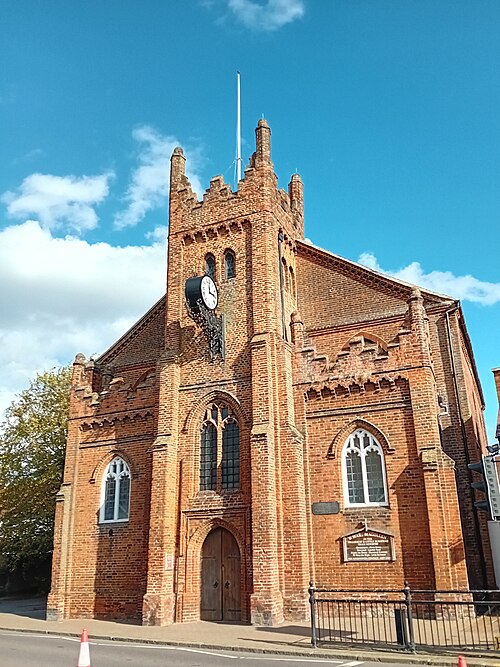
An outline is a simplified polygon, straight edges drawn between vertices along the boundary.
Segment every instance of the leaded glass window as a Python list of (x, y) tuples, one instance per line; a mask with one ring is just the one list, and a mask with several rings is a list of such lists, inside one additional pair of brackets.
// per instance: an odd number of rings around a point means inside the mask
[(200, 490), (228, 491), (240, 489), (240, 434), (238, 424), (229, 407), (223, 404), (212, 404), (207, 409), (201, 433), (200, 466)]
[(222, 489), (235, 489), (239, 488), (240, 476), (239, 433), (239, 427), (235, 421), (227, 421), (222, 432)]
[(130, 470), (126, 462), (119, 457), (115, 457), (107, 467), (103, 477), (102, 496), (100, 515), (100, 522), (127, 521), (129, 517), (130, 495)]
[(200, 469), (200, 490), (214, 490), (216, 486), (217, 454), (217, 432), (216, 427), (212, 424), (207, 424), (203, 429), (202, 433), (201, 444)]
[(210, 253), (205, 256), (205, 274), (211, 277), (215, 282), (216, 276), (216, 264), (215, 257)]
[(231, 251), (226, 251), (224, 259), (225, 263), (225, 275), (226, 279), (230, 279), (235, 277), (236, 273), (235, 254)]
[(373, 435), (363, 429), (358, 429), (351, 434), (344, 446), (342, 463), (343, 467), (346, 505), (382, 505), (387, 504), (387, 492), (383, 454), (382, 448)]
[(353, 451), (349, 451), (346, 455), (345, 460), (347, 479), (349, 502), (351, 504), (364, 503), (364, 493), (363, 478), (361, 458), (359, 452)]

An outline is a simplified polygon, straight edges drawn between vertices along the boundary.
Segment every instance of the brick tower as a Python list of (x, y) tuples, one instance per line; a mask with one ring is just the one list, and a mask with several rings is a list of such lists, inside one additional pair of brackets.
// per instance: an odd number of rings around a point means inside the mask
[[(165, 352), (159, 370), (160, 404), (157, 437), (153, 446), (150, 536), (148, 586), (144, 607), (145, 622), (172, 622), (175, 607), (184, 620), (199, 616), (200, 580), (198, 563), (204, 539), (217, 524), (236, 537), (242, 561), (244, 599), (251, 590), (250, 609), (242, 608), (242, 616), (258, 622), (274, 623), (283, 620), (283, 605), (304, 612), (304, 596), (309, 574), (302, 459), (294, 453), (302, 450), (301, 437), (294, 425), (292, 374), (292, 351), (287, 330), (291, 312), (296, 308), (293, 295), (282, 293), (284, 258), (291, 272), (295, 271), (293, 250), (296, 239), (303, 236), (302, 186), (298, 176), (294, 176), (288, 194), (277, 189), (270, 152), (270, 129), (263, 119), (256, 130), (256, 151), (236, 194), (217, 176), (199, 204), (184, 174), (184, 155), (177, 149), (172, 156), (170, 198), (169, 256), (166, 301)], [(215, 401), (226, 403), (237, 417), (240, 429), (241, 485), (237, 491), (198, 491), (199, 433), (203, 415)], [(224, 358), (212, 363), (207, 353), (207, 343), (186, 311), (184, 292), (186, 279), (203, 273), (213, 257), (213, 276), (219, 287), (219, 307), (224, 317)], [(283, 540), (290, 538), (283, 526), (282, 513), (297, 513), (293, 526), (294, 547), (285, 564), (283, 558)], [(172, 554), (178, 568), (165, 571), (164, 553)], [(186, 523), (181, 537), (177, 535), (178, 503)], [(234, 260), (234, 270), (227, 276), (226, 258), (230, 252)], [(281, 477), (282, 458), (287, 458), (287, 475)]]

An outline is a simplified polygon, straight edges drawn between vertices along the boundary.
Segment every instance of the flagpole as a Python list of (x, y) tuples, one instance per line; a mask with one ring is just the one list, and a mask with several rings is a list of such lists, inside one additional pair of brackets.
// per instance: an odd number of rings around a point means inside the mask
[(236, 157), (237, 175), (237, 181), (236, 188), (241, 178), (241, 92), (240, 73), (238, 70), (237, 75), (237, 128), (236, 133), (237, 153)]

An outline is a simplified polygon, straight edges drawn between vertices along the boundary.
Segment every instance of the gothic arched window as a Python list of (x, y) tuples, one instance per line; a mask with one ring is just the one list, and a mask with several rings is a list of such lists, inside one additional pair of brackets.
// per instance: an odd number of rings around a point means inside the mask
[(384, 461), (382, 448), (372, 434), (363, 429), (357, 429), (348, 438), (344, 446), (342, 456), (342, 462), (344, 485), (345, 506), (370, 505), (387, 505), (387, 492)]
[(240, 437), (238, 423), (228, 407), (223, 404), (213, 404), (207, 409), (201, 433), (200, 454), (200, 490), (238, 490), (240, 483)]
[(104, 472), (101, 495), (100, 522), (106, 522), (127, 521), (129, 517), (130, 493), (130, 470), (126, 462), (121, 457), (115, 457), (109, 464)]
[(224, 258), (225, 270), (225, 275), (226, 279), (230, 279), (235, 277), (236, 273), (235, 256), (232, 251), (228, 250), (225, 254)]
[(211, 277), (215, 282), (216, 274), (216, 263), (214, 255), (210, 253), (205, 256), (205, 274)]

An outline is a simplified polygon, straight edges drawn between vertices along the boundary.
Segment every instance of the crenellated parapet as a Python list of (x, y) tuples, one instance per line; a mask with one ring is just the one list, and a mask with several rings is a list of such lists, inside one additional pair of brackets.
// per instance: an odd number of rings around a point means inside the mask
[[(433, 368), (428, 316), (420, 290), (413, 287), (407, 301), (408, 307), (406, 312), (400, 320), (388, 320), (385, 331), (395, 332), (385, 339), (370, 328), (349, 331), (346, 335), (346, 339), (339, 349), (339, 332), (333, 328), (309, 334), (305, 329), (301, 317), (295, 312), (292, 317), (291, 330), (296, 349), (296, 364), (300, 382), (313, 384), (327, 382), (342, 381), (353, 382), (362, 387), (368, 381), (377, 383), (378, 379), (389, 375), (422, 366), (433, 372)], [(321, 348), (329, 353), (317, 353), (318, 344), (312, 346), (311, 341), (312, 336), (321, 342)], [(333, 347), (334, 357), (331, 353)]]
[(212, 178), (209, 187), (199, 200), (185, 172), (186, 159), (181, 148), (175, 148), (171, 158), (170, 203), (170, 224), (175, 228), (175, 232), (184, 232), (190, 234), (193, 230), (200, 231), (210, 227), (214, 220), (232, 220), (240, 223), (245, 219), (250, 220), (255, 213), (267, 210), (288, 219), (286, 233), (293, 238), (303, 238), (304, 226), (303, 185), (300, 176), (296, 173), (292, 177), (287, 190), (279, 189), (270, 154), (270, 130), (266, 121), (261, 119), (256, 130), (256, 151), (251, 157), (237, 191), (233, 191), (221, 175)]
[(224, 178), (221, 174), (211, 179), (209, 187), (203, 196), (203, 202), (205, 203), (213, 201), (219, 203), (237, 195), (233, 193), (230, 186), (224, 182)]
[[(317, 354), (313, 346), (305, 347), (298, 353), (301, 357), (301, 380), (308, 383), (329, 382), (337, 380), (346, 381), (353, 381), (362, 385), (370, 379), (382, 377), (393, 372), (397, 369), (403, 369), (412, 363), (408, 355), (409, 338), (411, 332), (402, 328), (392, 342), (387, 342), (373, 333), (357, 332), (349, 338), (336, 355), (332, 362), (327, 354)], [(295, 339), (300, 335), (300, 327), (294, 322)]]
[(105, 365), (99, 366), (92, 359), (87, 360), (83, 354), (78, 354), (75, 360), (72, 386), (73, 390), (72, 399), (74, 403), (80, 403), (78, 412), (82, 417), (91, 415), (103, 415), (116, 410), (123, 410), (123, 404), (132, 410), (151, 401), (151, 396), (155, 389), (157, 383), (155, 366), (145, 369), (130, 370), (117, 376), (113, 368)]

